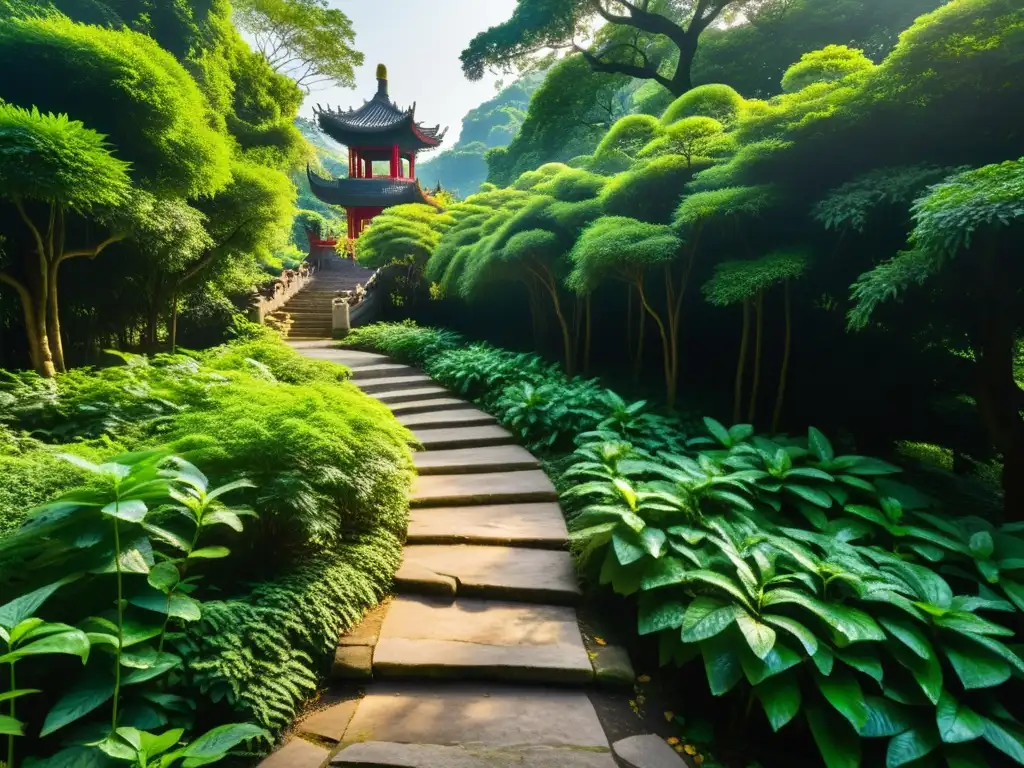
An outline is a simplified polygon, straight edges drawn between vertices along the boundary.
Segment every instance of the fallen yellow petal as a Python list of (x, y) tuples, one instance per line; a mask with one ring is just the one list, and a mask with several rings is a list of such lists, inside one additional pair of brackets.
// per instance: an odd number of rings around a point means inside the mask
[(676, 752), (681, 753), (684, 751), (682, 745), (676, 744), (673, 748)]
[(690, 755), (697, 755), (697, 750), (695, 746), (691, 744), (686, 744), (685, 749), (686, 753)]
[(667, 743), (671, 745), (675, 745), (680, 743), (680, 739), (677, 737), (673, 736), (666, 739)]
[(665, 711), (664, 713), (664, 717), (666, 721), (671, 722), (675, 716), (673, 711)]
[(702, 755), (698, 754), (693, 757), (694, 761), (698, 766), (702, 764), (704, 762), (704, 758)]
[(646, 675), (641, 675), (637, 677), (637, 681), (641, 683), (647, 683), (651, 680), (650, 676)]
[(607, 644), (605, 640), (599, 637), (594, 637), (594, 641), (597, 645), (601, 646), (605, 646)]

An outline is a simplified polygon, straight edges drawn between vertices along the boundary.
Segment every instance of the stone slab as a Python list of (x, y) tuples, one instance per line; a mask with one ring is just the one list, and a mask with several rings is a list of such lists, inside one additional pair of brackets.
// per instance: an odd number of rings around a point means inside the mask
[(450, 575), (440, 573), (420, 563), (411, 562), (404, 562), (395, 576), (395, 586), (398, 591), (408, 593), (437, 595), (453, 597), (458, 593), (458, 581)]
[(389, 601), (385, 601), (366, 612), (362, 620), (347, 633), (339, 638), (338, 645), (371, 646), (376, 644), (384, 618), (385, 618)]
[(292, 738), (286, 744), (259, 763), (258, 768), (318, 768), (328, 760), (329, 750), (321, 746), (313, 744), (300, 738)]
[(329, 741), (340, 742), (360, 701), (358, 697), (332, 705), (325, 709), (313, 713), (298, 724), (297, 728), (300, 732)]
[(495, 417), (474, 407), (457, 409), (426, 412), (411, 414), (396, 414), (398, 421), (408, 428), (428, 429), (487, 425), (496, 423)]
[(658, 736), (653, 734), (647, 734), (628, 737), (616, 742), (612, 746), (614, 753), (624, 765), (630, 768), (686, 768), (686, 761)]
[(574, 610), (568, 607), (461, 598), (451, 601), (421, 597), (401, 596), (393, 602), (384, 623), (373, 659), (375, 677), (517, 680), (522, 682), (587, 683), (593, 679), (593, 670), (582, 641)]
[(453, 410), (466, 408), (470, 405), (466, 401), (453, 397), (433, 397), (435, 398), (385, 403), (396, 416), (407, 414), (413, 414), (445, 410)]
[(419, 591), (413, 588), (419, 575), (425, 571), (454, 579), (457, 584), (456, 594), (461, 596), (570, 605), (576, 603), (581, 595), (572, 560), (568, 552), (498, 546), (456, 545), (413, 545), (404, 547), (402, 565), (394, 580), (401, 591)]
[(411, 375), (389, 376), (359, 380), (355, 382), (359, 388), (368, 393), (378, 393), (415, 388), (434, 384), (434, 380), (422, 373), (416, 373)]
[(600, 647), (593, 651), (592, 660), (595, 672), (595, 679), (598, 684), (611, 688), (631, 688), (635, 682), (635, 673), (630, 658), (626, 649), (620, 646), (609, 645)]
[(478, 473), (538, 469), (541, 463), (528, 450), (518, 445), (502, 445), (477, 448), (467, 448), (447, 450), (434, 450), (414, 454), (414, 463), (419, 475)]
[(419, 428), (411, 430), (418, 442), (427, 450), (437, 450), (482, 447), (514, 443), (514, 436), (502, 427), (496, 424), (490, 424), (481, 426), (461, 426), (450, 428)]
[(377, 741), (443, 745), (474, 744), (498, 748), (523, 746), (572, 747), (579, 749), (608, 749), (608, 743), (592, 703), (584, 692), (568, 689), (529, 687), (489, 683), (460, 683), (422, 684), (375, 683), (368, 688), (344, 736), (344, 743)]
[(422, 372), (411, 366), (393, 362), (377, 362), (369, 364), (352, 366), (352, 380), (359, 381), (388, 376), (400, 376), (420, 374)]
[(576, 748), (536, 747), (495, 748), (473, 745), (445, 746), (380, 742), (368, 742), (348, 746), (336, 755), (330, 765), (357, 768), (520, 768), (526, 766), (533, 768), (618, 768), (610, 752), (581, 750)]
[(410, 499), (411, 506), (453, 506), (473, 504), (488, 504), (557, 501), (557, 492), (546, 474), (538, 469), (513, 472), (441, 475), (420, 475), (414, 481)]
[(419, 508), (411, 511), (407, 540), (408, 544), (469, 544), (524, 547), (557, 550), (566, 548), (568, 540), (567, 528), (559, 504), (552, 502), (492, 505), (461, 507)]
[(450, 396), (450, 392), (439, 386), (422, 386), (418, 387), (370, 393), (366, 393), (388, 405), (405, 402), (422, 400), (432, 398), (446, 398)]
[(372, 668), (373, 646), (346, 645), (340, 645), (336, 647), (330, 675), (333, 680), (364, 680), (372, 677)]

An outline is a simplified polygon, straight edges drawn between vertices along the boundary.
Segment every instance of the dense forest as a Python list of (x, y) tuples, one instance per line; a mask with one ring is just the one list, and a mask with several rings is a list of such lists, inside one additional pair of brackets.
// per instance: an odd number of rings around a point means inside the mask
[[(539, 460), (566, 517), (568, 547), (588, 600), (613, 617), (628, 650), (647, 665), (628, 702), (635, 713), (652, 675), (665, 691), (670, 744), (705, 768), (825, 764), (826, 768), (1024, 765), (1021, 622), (1024, 605), (1024, 274), (1017, 258), (1024, 236), (1024, 8), (1018, 0), (518, 0), (508, 19), (465, 40), (460, 56), (466, 78), (501, 77), (497, 95), (465, 116), (459, 142), (416, 166), (429, 203), (387, 207), (354, 243), (359, 265), (400, 277), (384, 322), (351, 330), (344, 346), (384, 353), (471, 402)], [(0, 0), (0, 72), (0, 130), (0, 586), (0, 768), (183, 767), (263, 758), (323, 686), (340, 636), (391, 591), (408, 533), (415, 439), (387, 407), (355, 386), (349, 368), (304, 357), (280, 330), (244, 319), (252, 296), (302, 264), (310, 236), (344, 238), (345, 211), (314, 196), (306, 172), (346, 177), (348, 153), (301, 114), (306, 97), (328, 83), (350, 88), (364, 59), (351, 21), (329, 0)]]

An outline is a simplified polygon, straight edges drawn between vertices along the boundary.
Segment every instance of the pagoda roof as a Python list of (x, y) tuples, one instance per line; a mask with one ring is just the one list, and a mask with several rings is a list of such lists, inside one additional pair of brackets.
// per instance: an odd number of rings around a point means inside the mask
[(414, 179), (396, 179), (384, 177), (372, 178), (360, 178), (324, 179), (307, 167), (307, 174), (311, 189), (315, 196), (323, 202), (344, 207), (358, 207), (381, 208), (410, 203), (434, 204)]
[(402, 109), (389, 99), (387, 80), (378, 77), (378, 90), (374, 97), (358, 108), (345, 111), (317, 104), (314, 110), (320, 128), (339, 143), (351, 147), (390, 145), (398, 144), (402, 151), (411, 152), (437, 147), (441, 144), (447, 131), (439, 126), (425, 126), (415, 121), (415, 103), (407, 109)]

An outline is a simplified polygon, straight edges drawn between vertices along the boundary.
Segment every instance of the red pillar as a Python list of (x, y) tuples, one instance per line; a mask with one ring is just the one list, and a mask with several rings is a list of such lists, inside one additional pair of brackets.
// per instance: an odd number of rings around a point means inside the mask
[(411, 153), (409, 156), (409, 179), (416, 179), (415, 172), (415, 154)]
[(350, 240), (355, 239), (355, 209), (351, 208), (346, 208), (348, 237)]
[(365, 178), (372, 178), (372, 161), (368, 157), (365, 161)]
[(348, 155), (348, 174), (349, 178), (355, 178), (355, 157), (353, 149), (349, 148)]
[(399, 178), (399, 148), (397, 144), (392, 146), (391, 163), (391, 178)]

